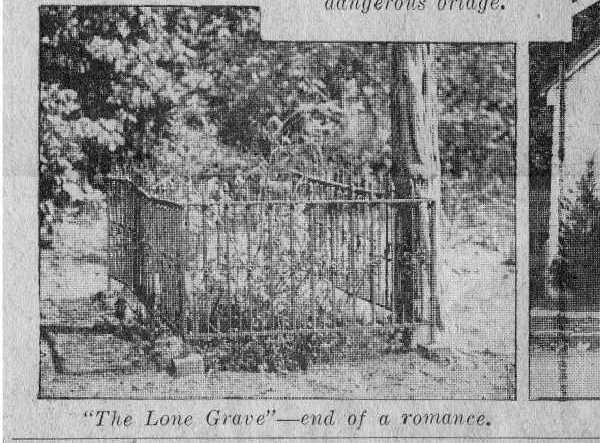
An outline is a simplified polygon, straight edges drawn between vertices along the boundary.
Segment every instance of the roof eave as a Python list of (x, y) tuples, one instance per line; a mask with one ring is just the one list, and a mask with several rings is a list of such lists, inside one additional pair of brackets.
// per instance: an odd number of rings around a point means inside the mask
[[(600, 38), (598, 38), (577, 58), (571, 67), (567, 72), (565, 76), (565, 81), (568, 81), (572, 77), (584, 67), (597, 56), (600, 54)], [(560, 79), (556, 78), (544, 89), (544, 94), (547, 95), (551, 92), (551, 90), (557, 87), (559, 80)]]

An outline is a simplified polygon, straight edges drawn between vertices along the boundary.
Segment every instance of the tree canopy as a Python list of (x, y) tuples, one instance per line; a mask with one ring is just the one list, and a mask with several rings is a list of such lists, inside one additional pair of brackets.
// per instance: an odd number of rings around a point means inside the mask
[[(94, 176), (108, 172), (111, 166), (134, 163), (142, 165), (158, 177), (183, 166), (197, 171), (212, 163), (222, 168), (244, 168), (248, 158), (267, 159), (279, 150), (299, 148), (320, 160), (348, 165), (358, 171), (390, 168), (390, 132), (389, 103), (390, 81), (389, 46), (384, 44), (262, 42), (259, 33), (259, 14), (257, 8), (207, 7), (44, 6), (40, 7), (40, 195), (42, 219), (68, 203), (84, 199), (94, 185)], [(484, 171), (513, 177), (514, 169), (515, 110), (513, 45), (441, 45), (437, 53), (438, 90), (442, 106), (440, 118), (440, 145), (443, 172), (458, 175)]]

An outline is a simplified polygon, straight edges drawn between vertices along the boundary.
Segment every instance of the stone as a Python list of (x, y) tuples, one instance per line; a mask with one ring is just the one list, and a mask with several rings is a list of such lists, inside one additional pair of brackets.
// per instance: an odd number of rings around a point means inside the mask
[(454, 352), (450, 347), (441, 345), (423, 345), (419, 344), (416, 348), (418, 354), (425, 359), (441, 363), (451, 363), (454, 359)]
[(174, 335), (165, 335), (156, 339), (151, 354), (154, 360), (160, 368), (167, 369), (170, 367), (173, 359), (181, 358), (184, 353), (184, 344), (182, 338)]
[(174, 376), (179, 377), (194, 374), (204, 374), (206, 371), (206, 363), (204, 357), (199, 354), (193, 353), (181, 358), (172, 358), (170, 366), (170, 371)]

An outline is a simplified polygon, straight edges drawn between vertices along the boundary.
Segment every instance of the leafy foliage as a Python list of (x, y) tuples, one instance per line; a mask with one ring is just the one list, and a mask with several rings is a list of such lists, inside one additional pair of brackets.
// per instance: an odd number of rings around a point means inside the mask
[(442, 145), (440, 149), (443, 171), (459, 175), (465, 172), (472, 174), (479, 171), (510, 177), (514, 172), (514, 153), (516, 113), (515, 92), (515, 63), (514, 52), (504, 45), (445, 45), (438, 50), (440, 76), (439, 85), (442, 108), (439, 128)]
[(81, 173), (85, 168), (87, 161), (86, 152), (93, 143), (105, 144), (122, 140), (114, 121), (102, 119), (95, 121), (81, 115), (81, 110), (77, 100), (77, 92), (67, 89), (61, 89), (56, 85), (43, 84), (40, 93), (40, 198), (41, 206), (40, 210), (42, 229), (51, 229), (52, 224), (60, 214), (60, 209), (74, 202), (80, 202), (90, 197), (91, 189), (90, 182), (82, 177)]
[[(95, 175), (135, 165), (147, 184), (167, 190), (196, 179), (198, 173), (249, 170), (278, 156), (302, 157), (319, 164), (334, 164), (366, 177), (390, 168), (389, 75), (387, 44), (279, 43), (259, 41), (258, 9), (226, 7), (150, 7), (44, 6), (40, 8), (41, 148), (41, 219), (50, 226), (52, 210), (85, 199), (96, 184)], [(512, 173), (514, 138), (514, 51), (507, 45), (444, 45), (437, 50), (440, 80), (442, 158), (445, 172), (457, 175), (484, 170)]]
[[(154, 166), (174, 151), (190, 150), (191, 139), (195, 146), (216, 131), (206, 120), (209, 99), (220, 96), (209, 69), (227, 68), (222, 60), (211, 60), (217, 56), (211, 42), (217, 42), (216, 47), (236, 47), (236, 40), (252, 40), (257, 34), (257, 10), (241, 8), (170, 8), (49, 6), (41, 8), (40, 50), (42, 167), (41, 171), (42, 205), (59, 200), (73, 189), (62, 185), (73, 183), (76, 175), (90, 183), (95, 174), (108, 172), (111, 168), (110, 159), (121, 166), (131, 162), (149, 162)], [(49, 210), (41, 207), (41, 215), (44, 219)], [(50, 162), (48, 168), (43, 164), (46, 159)]]

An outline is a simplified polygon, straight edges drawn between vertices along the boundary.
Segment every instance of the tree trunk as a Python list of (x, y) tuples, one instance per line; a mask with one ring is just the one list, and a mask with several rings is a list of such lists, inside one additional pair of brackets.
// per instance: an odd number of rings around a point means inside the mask
[(391, 111), (392, 174), (397, 198), (429, 198), (433, 200), (431, 208), (436, 214), (430, 213), (427, 203), (412, 207), (401, 205), (395, 216), (396, 256), (402, 262), (395, 265), (394, 284), (395, 302), (400, 321), (406, 321), (416, 317), (424, 323), (431, 325), (429, 343), (433, 340), (435, 332), (442, 329), (439, 298), (439, 271), (437, 264), (428, 267), (429, 260), (422, 260), (422, 256), (432, 259), (431, 246), (440, 243), (430, 234), (437, 235), (441, 209), (440, 196), (441, 191), (438, 128), (437, 82), (434, 64), (433, 46), (429, 44), (394, 44), (391, 49), (392, 84), (390, 101)]

